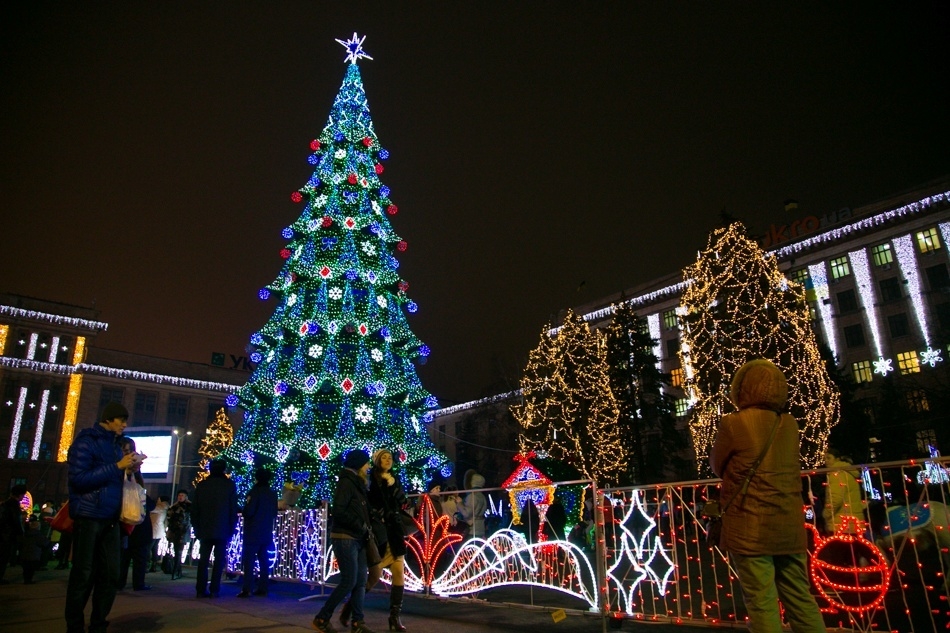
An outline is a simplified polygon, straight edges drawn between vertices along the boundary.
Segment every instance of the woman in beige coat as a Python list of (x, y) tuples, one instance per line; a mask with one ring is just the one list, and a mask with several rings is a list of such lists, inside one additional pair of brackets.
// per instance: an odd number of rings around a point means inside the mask
[[(750, 621), (750, 630), (756, 633), (781, 633), (782, 626), (778, 599), (782, 601), (791, 629), (797, 633), (814, 633), (826, 630), (817, 605), (809, 590), (799, 451), (799, 428), (793, 415), (779, 413), (787, 403), (787, 382), (781, 371), (769, 360), (757, 359), (744, 364), (733, 377), (729, 397), (740, 411), (723, 416), (710, 458), (711, 468), (723, 479), (720, 498), (723, 507), (734, 497), (723, 516), (723, 545), (737, 571)], [(746, 476), (768, 442), (776, 423), (774, 439), (743, 494), (741, 489)]]

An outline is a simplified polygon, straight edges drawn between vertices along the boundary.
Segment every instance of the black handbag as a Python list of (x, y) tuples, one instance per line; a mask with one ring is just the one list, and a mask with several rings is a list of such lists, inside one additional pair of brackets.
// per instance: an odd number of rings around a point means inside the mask
[(377, 566), (382, 560), (377, 544), (375, 536), (372, 531), (369, 531), (366, 543), (366, 547), (367, 567), (369, 568)]
[(413, 517), (406, 510), (400, 510), (399, 515), (405, 537), (409, 537), (419, 531), (419, 527)]
[(747, 474), (739, 491), (731, 497), (724, 506), (720, 506), (719, 500), (713, 499), (707, 501), (700, 513), (705, 520), (704, 525), (706, 536), (706, 543), (711, 547), (719, 547), (722, 539), (722, 516), (737, 497), (746, 493), (750, 482), (773, 442), (777, 429), (780, 425), (781, 415), (776, 412), (777, 418), (773, 426), (768, 441)]

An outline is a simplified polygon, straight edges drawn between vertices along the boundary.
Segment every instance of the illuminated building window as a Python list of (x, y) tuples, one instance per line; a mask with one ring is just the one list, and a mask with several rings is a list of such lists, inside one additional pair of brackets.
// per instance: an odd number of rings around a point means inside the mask
[(950, 288), (950, 276), (946, 265), (942, 263), (926, 268), (925, 270), (929, 285), (931, 290), (938, 290)]
[(684, 371), (682, 367), (678, 367), (671, 371), (671, 385), (678, 388), (683, 386), (684, 380)]
[(832, 279), (837, 280), (841, 279), (850, 275), (851, 271), (849, 262), (847, 256), (843, 256), (838, 258), (837, 258), (830, 261), (830, 266)]
[(873, 264), (876, 266), (882, 266), (892, 264), (894, 259), (892, 248), (890, 243), (885, 243), (872, 247), (871, 251)]
[(15, 455), (15, 459), (29, 459), (30, 455), (30, 446), (28, 440), (22, 440), (18, 443)]
[(926, 394), (923, 390), (917, 389), (913, 389), (906, 392), (906, 399), (909, 410), (915, 413), (922, 413), (930, 410), (929, 403), (927, 399)]
[(916, 351), (910, 351), (906, 352), (897, 353), (898, 367), (902, 375), (916, 373), (920, 373), (919, 359)]
[(896, 338), (908, 335), (909, 333), (909, 323), (906, 313), (901, 313), (887, 317), (888, 324), (891, 338)]
[(844, 327), (844, 333), (846, 346), (849, 348), (855, 348), (864, 346), (866, 341), (863, 330), (863, 326), (860, 324), (853, 325)]
[(158, 395), (156, 392), (142, 391), (137, 391), (135, 395), (135, 401), (132, 422), (136, 425), (154, 424), (156, 417), (156, 412)]
[(924, 429), (916, 432), (917, 447), (921, 455), (930, 455), (930, 447), (937, 448), (937, 441), (936, 434), (934, 429)]
[(916, 237), (918, 249), (921, 254), (926, 253), (933, 252), (940, 249), (941, 246), (937, 230), (936, 227), (917, 232)]
[(809, 277), (807, 268), (804, 268), (792, 271), (788, 274), (788, 278), (793, 281), (800, 284), (805, 285)]
[(865, 383), (872, 382), (873, 372), (870, 360), (865, 360), (852, 363), (852, 373), (855, 383)]
[(893, 278), (883, 279), (879, 282), (881, 293), (881, 300), (884, 302), (889, 302), (898, 300), (903, 297), (900, 281), (897, 277), (891, 277)]
[(810, 303), (809, 306), (809, 316), (811, 321), (816, 321), (819, 317), (817, 308), (814, 304)]
[(688, 400), (684, 398), (682, 399), (677, 399), (675, 402), (675, 415), (678, 417), (686, 417), (688, 410)]
[(837, 293), (838, 306), (839, 314), (855, 311), (858, 309), (857, 297), (854, 289), (850, 289)]
[(664, 326), (668, 329), (678, 328), (678, 320), (676, 315), (675, 310), (668, 310), (663, 313), (663, 318)]

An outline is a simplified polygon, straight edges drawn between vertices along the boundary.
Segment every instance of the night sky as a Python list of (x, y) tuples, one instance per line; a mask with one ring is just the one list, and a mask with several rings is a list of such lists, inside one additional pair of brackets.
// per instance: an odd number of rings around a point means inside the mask
[[(564, 310), (676, 271), (693, 261), (723, 211), (745, 221), (754, 234), (773, 223), (865, 205), (950, 173), (950, 11), (946, 2), (758, 3), (378, 2), (5, 3), (0, 12), (0, 162), (0, 290), (95, 308), (110, 326), (94, 345), (208, 364), (213, 350), (242, 356), (250, 335), (263, 325), (275, 305), (256, 296), (280, 271), (281, 230), (302, 212), (288, 197), (310, 177), (309, 142), (321, 132), (345, 72), (344, 49), (333, 40), (366, 34), (365, 49), (375, 60), (359, 63), (377, 134), (391, 154), (383, 178), (400, 210), (392, 224), (410, 248), (397, 256), (419, 311), (409, 324), (433, 352), (419, 376), (444, 406), (509, 389), (547, 322)], [(794, 216), (782, 209), (788, 197), (800, 201)]]

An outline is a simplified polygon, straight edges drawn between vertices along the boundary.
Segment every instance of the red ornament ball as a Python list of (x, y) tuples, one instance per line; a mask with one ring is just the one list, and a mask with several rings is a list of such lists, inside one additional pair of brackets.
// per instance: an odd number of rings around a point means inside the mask
[(362, 139), (362, 144), (363, 142), (364, 146), (368, 148), (372, 145), (372, 138), (367, 136)]
[(332, 224), (332, 218), (329, 216), (324, 216), (322, 220), (322, 227), (325, 228), (329, 228)]
[(297, 274), (292, 272), (290, 275), (291, 281), (292, 283), (297, 281)]
[(409, 283), (403, 280), (398, 283), (398, 287), (401, 292), (405, 292), (407, 291), (409, 287)]
[(351, 184), (356, 184), (357, 180), (357, 176), (355, 173), (351, 173), (348, 177), (348, 182)]
[(291, 251), (290, 250), (285, 248), (280, 251), (280, 254), (281, 258), (285, 259), (289, 259), (291, 255)]
[(320, 149), (321, 145), (319, 141), (320, 140), (315, 139), (310, 142), (310, 149), (314, 151), (318, 151)]
[(401, 252), (407, 251), (406, 250), (408, 245), (406, 241), (399, 241), (397, 244), (397, 250)]
[(398, 207), (395, 205), (389, 205), (387, 208), (387, 213), (390, 215), (396, 215), (398, 212)]
[(298, 203), (302, 201), (303, 197), (300, 192), (296, 191), (291, 194), (291, 199), (294, 203)]
[(382, 164), (377, 163), (375, 166), (375, 172), (378, 174), (382, 174), (384, 170), (384, 168)]

